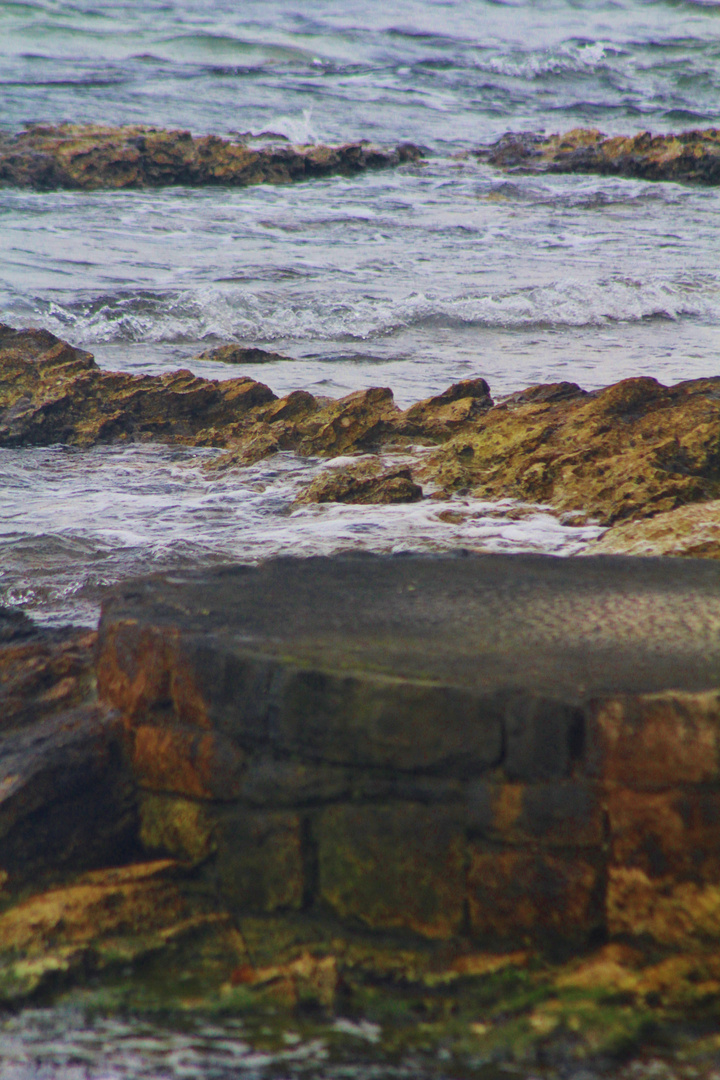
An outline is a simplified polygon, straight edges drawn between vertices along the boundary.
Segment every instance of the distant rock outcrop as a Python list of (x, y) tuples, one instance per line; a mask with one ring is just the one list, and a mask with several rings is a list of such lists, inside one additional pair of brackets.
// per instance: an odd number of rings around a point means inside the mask
[(577, 128), (563, 134), (539, 135), (528, 132), (508, 133), (491, 145), (479, 148), (475, 153), (478, 158), (502, 169), (534, 172), (595, 173), (651, 180), (716, 185), (720, 183), (720, 130), (714, 128), (664, 135), (653, 135), (648, 131), (632, 136), (608, 137), (598, 130)]
[(17, 134), (0, 136), (0, 183), (43, 189), (70, 188), (79, 189), (149, 187), (165, 185), (228, 185), (243, 186), (262, 183), (283, 183), (335, 174), (348, 175), (371, 169), (391, 167), (420, 160), (423, 151), (408, 142), (388, 151), (363, 142), (334, 146), (292, 146), (284, 145), (250, 146), (213, 136), (194, 137), (189, 131), (160, 129), (141, 125), (121, 127), (67, 123), (56, 126), (34, 125)]

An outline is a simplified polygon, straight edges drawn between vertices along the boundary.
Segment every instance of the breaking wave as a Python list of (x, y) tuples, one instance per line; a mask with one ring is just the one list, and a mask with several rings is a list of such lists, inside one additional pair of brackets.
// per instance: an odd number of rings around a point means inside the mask
[(413, 327), (559, 328), (597, 326), (654, 319), (687, 319), (714, 320), (720, 316), (720, 277), (705, 276), (649, 281), (618, 277), (583, 284), (567, 280), (500, 293), (471, 293), (461, 296), (440, 297), (418, 292), (396, 300), (368, 298), (290, 298), (210, 287), (196, 291), (163, 293), (144, 291), (130, 291), (65, 302), (37, 300), (33, 311), (38, 322), (57, 333), (85, 345), (116, 342), (180, 343), (208, 338), (270, 340), (327, 341), (369, 340)]

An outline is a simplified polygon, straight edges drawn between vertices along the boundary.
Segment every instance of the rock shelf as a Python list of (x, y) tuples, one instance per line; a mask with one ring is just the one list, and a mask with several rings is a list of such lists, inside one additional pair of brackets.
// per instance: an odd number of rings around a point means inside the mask
[[(295, 559), (140, 580), (116, 588), (104, 606), (96, 647), (86, 652), (96, 678), (68, 705), (14, 718), (0, 738), (0, 1001), (17, 1004), (89, 994), (88, 977), (104, 1001), (231, 1009), (308, 1008), (327, 1018), (340, 1012), (380, 1022), (394, 1047), (422, 1034), (460, 1052), (504, 1057), (628, 1053), (654, 1030), (699, 1039), (715, 1031), (720, 979), (720, 570), (711, 562), (611, 557), (567, 561), (541, 556), (347, 556)], [(60, 650), (63, 644), (6, 611), (1, 617), (0, 672), (18, 670), (17, 642), (28, 638)], [(47, 681), (47, 701), (62, 678), (58, 670)]]
[[(720, 499), (720, 378), (694, 379), (667, 388), (652, 378), (631, 378), (590, 393), (569, 382), (531, 387), (496, 403), (484, 378), (460, 381), (434, 397), (399, 410), (389, 388), (369, 388), (335, 401), (298, 390), (279, 400), (268, 386), (245, 376), (219, 381), (197, 377), (185, 369), (158, 376), (140, 376), (101, 370), (90, 355), (42, 330), (18, 330), (0, 325), (0, 447), (62, 444), (81, 445), (155, 440), (185, 445), (222, 447), (226, 452), (213, 464), (216, 469), (248, 465), (281, 450), (325, 458), (381, 452), (387, 461), (341, 464), (300, 496), (301, 501), (401, 502), (418, 500), (426, 484), (437, 498), (464, 494), (488, 500), (509, 498), (551, 506), (610, 526)], [(386, 459), (399, 450), (404, 458), (398, 471)], [(413, 447), (435, 448), (414, 455)]]
[(335, 146), (248, 145), (242, 141), (233, 142), (215, 136), (193, 137), (189, 131), (165, 130), (142, 125), (119, 127), (67, 123), (56, 126), (34, 125), (13, 136), (0, 136), (0, 183), (45, 190), (62, 188), (79, 189), (155, 187), (165, 185), (223, 185), (242, 186), (263, 183), (280, 184), (337, 174), (348, 175), (372, 169), (392, 167), (421, 160), (422, 150), (408, 143), (389, 151), (361, 142)]
[(577, 128), (566, 133), (545, 136), (527, 132), (506, 134), (493, 144), (479, 149), (474, 153), (477, 158), (502, 169), (527, 172), (594, 173), (623, 176), (636, 179), (717, 185), (720, 181), (720, 132), (715, 128), (654, 136), (648, 131), (636, 135), (608, 137), (598, 130)]

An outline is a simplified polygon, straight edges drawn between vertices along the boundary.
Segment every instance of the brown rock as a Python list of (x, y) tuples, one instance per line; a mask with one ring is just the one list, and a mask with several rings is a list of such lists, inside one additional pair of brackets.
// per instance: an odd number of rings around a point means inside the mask
[(642, 556), (662, 555), (707, 558), (720, 558), (720, 499), (687, 506), (681, 506), (674, 510), (658, 514), (647, 520), (635, 520), (615, 525), (606, 531), (599, 541), (589, 544), (586, 554), (622, 554)]
[(236, 344), (227, 344), (202, 352), (193, 358), (197, 360), (204, 360), (238, 365), (248, 363), (255, 364), (290, 360), (290, 358), (274, 352), (255, 347), (246, 347)]
[(604, 922), (602, 876), (593, 860), (576, 854), (498, 850), (475, 843), (470, 849), (468, 879), (470, 923), (476, 935), (521, 940), (526, 934), (540, 939), (550, 936), (568, 941), (588, 939), (602, 927)]
[(649, 877), (690, 881), (706, 884), (720, 883), (720, 792), (699, 787), (688, 787), (659, 792), (639, 792), (611, 785), (607, 794), (607, 802), (612, 864), (618, 867), (639, 868)]
[(86, 706), (12, 730), (0, 738), (0, 875), (10, 889), (46, 878), (48, 874), (88, 868), (129, 857), (133, 853), (136, 828), (135, 790), (123, 758), (119, 717), (95, 706)]
[(502, 168), (536, 172), (541, 171), (569, 173), (596, 173), (656, 180), (708, 184), (720, 184), (720, 131), (712, 128), (673, 134), (652, 136), (648, 131), (632, 136), (605, 137), (599, 130), (574, 129), (564, 134), (541, 136), (530, 133), (509, 133), (494, 144), (476, 151), (478, 157)]
[(179, 184), (186, 185), (282, 183), (331, 174), (348, 175), (369, 169), (389, 167), (420, 160), (422, 150), (408, 143), (388, 152), (364, 143), (310, 147), (268, 146), (253, 149), (240, 142), (231, 142), (214, 136), (194, 137), (187, 131), (171, 131), (140, 125), (115, 128), (101, 125), (66, 124), (55, 126), (33, 125), (16, 135), (0, 137), (0, 182), (42, 189), (67, 188), (122, 188)]
[(68, 444), (77, 445), (151, 439), (194, 444), (223, 445), (243, 426), (244, 415), (257, 406), (277, 399), (269, 388), (246, 377), (219, 382), (197, 378), (185, 370), (159, 376), (134, 376), (100, 370), (89, 353), (77, 350), (44, 331), (16, 331), (0, 325), (0, 446)]
[(669, 692), (611, 697), (594, 705), (590, 728), (593, 744), (590, 752), (594, 762), (594, 768), (603, 779), (639, 790), (673, 788), (680, 784), (699, 784), (717, 781), (720, 771), (720, 694), (713, 690), (702, 693)]
[(462, 820), (454, 809), (397, 803), (383, 806), (339, 806), (323, 811), (317, 827), (320, 896), (340, 917), (357, 919), (374, 928), (404, 928), (431, 938), (450, 938), (459, 931), (463, 920), (465, 897), (465, 844)]
[(45, 629), (37, 626), (20, 613), (7, 608), (0, 608), (0, 731), (49, 716), (92, 700), (95, 686), (93, 654), (97, 636), (95, 632), (82, 628)]
[(718, 379), (695, 380), (667, 388), (649, 378), (628, 379), (600, 391), (540, 401), (528, 399), (499, 404), (433, 454), (425, 456), (417, 475), (441, 485), (446, 491), (467, 491), (480, 498), (513, 497), (537, 503), (550, 503), (563, 511), (580, 511), (605, 523), (652, 515), (692, 501), (705, 501), (718, 497), (717, 447), (720, 436), (720, 401), (717, 396)]
[(386, 504), (415, 502), (422, 499), (422, 488), (412, 480), (411, 470), (407, 467), (393, 468), (384, 468), (381, 461), (364, 461), (348, 466), (336, 467), (321, 474), (298, 496), (297, 503), (319, 503), (334, 502), (360, 504)]
[(185, 889), (171, 859), (91, 872), (63, 886), (35, 895), (0, 915), (0, 1001), (20, 1002), (47, 986), (56, 987), (77, 981), (82, 983), (89, 972), (118, 971), (127, 982), (129, 965), (166, 951), (165, 969), (172, 964), (172, 947), (187, 938), (194, 942), (193, 978), (197, 976), (203, 952), (202, 939), (210, 936), (216, 942), (214, 967), (227, 977), (244, 956), (243, 942), (226, 916), (216, 913), (212, 901)]

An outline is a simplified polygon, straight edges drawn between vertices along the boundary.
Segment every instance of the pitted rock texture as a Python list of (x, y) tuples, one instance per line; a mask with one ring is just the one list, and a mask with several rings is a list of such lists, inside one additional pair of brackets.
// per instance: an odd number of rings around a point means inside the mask
[(34, 125), (15, 135), (0, 137), (0, 183), (43, 189), (69, 188), (82, 189), (144, 187), (178, 184), (192, 186), (218, 184), (242, 186), (263, 183), (283, 183), (335, 174), (348, 175), (369, 169), (384, 168), (420, 160), (422, 152), (413, 144), (403, 144), (389, 152), (362, 142), (336, 146), (278, 146), (252, 147), (213, 136), (195, 137), (188, 131), (160, 129), (142, 125), (117, 127), (65, 123), (57, 126)]
[(535, 172), (594, 173), (625, 176), (640, 179), (714, 185), (720, 184), (720, 131), (714, 128), (664, 135), (653, 135), (648, 131), (632, 136), (608, 137), (598, 130), (578, 128), (565, 133), (543, 136), (527, 132), (506, 134), (494, 144), (479, 149), (475, 155), (480, 159), (503, 169)]
[(149, 579), (115, 591), (101, 618), (98, 669), (100, 698), (124, 718), (127, 753), (140, 788), (141, 835), (149, 853), (198, 863), (229, 911), (266, 916), (292, 911), (366, 927), (367, 932), (406, 932), (431, 941), (468, 938), (482, 947), (560, 944), (581, 948), (605, 936), (650, 938), (661, 948), (691, 948), (704, 939), (720, 941), (720, 717), (720, 571), (712, 563), (598, 558), (571, 561), (535, 556), (402, 557), (342, 556), (275, 560), (261, 566), (190, 574), (183, 580)]
[[(690, 504), (720, 499), (720, 378), (697, 379), (666, 387), (651, 378), (632, 378), (590, 393), (569, 382), (530, 387), (494, 404), (484, 378), (466, 380), (427, 400), (399, 410), (390, 388), (369, 388), (334, 401), (297, 390), (279, 400), (269, 387), (245, 376), (222, 381), (204, 379), (182, 370), (159, 376), (138, 376), (101, 370), (90, 355), (41, 330), (16, 330), (0, 325), (0, 446), (110, 443), (143, 439), (226, 448), (209, 470), (248, 465), (281, 450), (322, 457), (403, 452), (402, 466), (389, 469), (381, 484), (362, 477), (364, 462), (339, 464), (329, 480), (319, 480), (306, 497), (347, 501), (412, 501), (423, 484), (433, 485), (435, 497), (467, 494), (484, 499), (510, 498), (549, 505), (609, 524), (656, 515)], [(412, 461), (413, 446), (438, 447)]]

